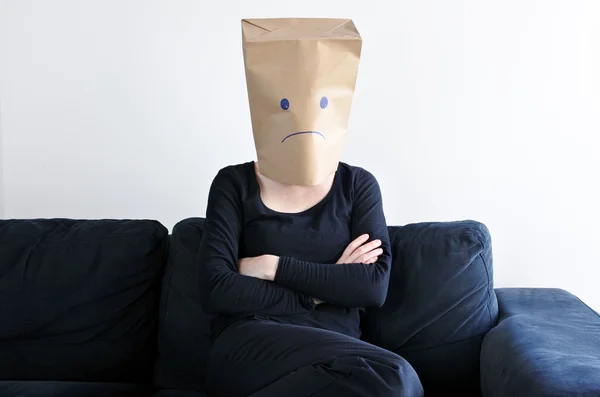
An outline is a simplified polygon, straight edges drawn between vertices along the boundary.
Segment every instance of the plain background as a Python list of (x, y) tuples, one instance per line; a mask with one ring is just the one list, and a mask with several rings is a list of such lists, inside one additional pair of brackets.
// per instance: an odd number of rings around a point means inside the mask
[(340, 0), (336, 1), (78, 0), (0, 0), (0, 215), (9, 218), (54, 217), (87, 218), (156, 218), (170, 228), (182, 218), (204, 215), (209, 184), (220, 167), (254, 159), (242, 59), (240, 18), (245, 17), (346, 17), (354, 19), (364, 39), (363, 55), (343, 161), (362, 166), (376, 174), (383, 192), (388, 223), (396, 225), (422, 221), (479, 220), (490, 228), (494, 244), (496, 286), (539, 286), (566, 288), (600, 310), (600, 226), (599, 148), (600, 120), (600, 2), (596, 0), (424, 1)]

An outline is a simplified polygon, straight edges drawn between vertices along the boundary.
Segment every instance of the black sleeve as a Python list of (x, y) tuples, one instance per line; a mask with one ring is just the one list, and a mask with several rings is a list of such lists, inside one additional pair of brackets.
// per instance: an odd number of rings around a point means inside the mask
[(375, 264), (325, 264), (305, 262), (291, 257), (281, 257), (274, 281), (332, 304), (343, 307), (381, 307), (386, 299), (391, 266), (391, 256), (389, 235), (383, 210), (381, 193), (377, 180), (369, 173), (362, 169), (355, 175), (352, 211), (352, 240), (365, 233), (370, 235), (370, 240), (381, 239), (383, 252)]
[(221, 170), (212, 183), (209, 194), (205, 227), (199, 254), (200, 275), (205, 295), (202, 300), (202, 305), (205, 312), (234, 316), (257, 313), (275, 315), (282, 315), (314, 309), (314, 303), (311, 297), (283, 285), (238, 274), (238, 249), (243, 221), (242, 201), (240, 192), (242, 181), (229, 167)]

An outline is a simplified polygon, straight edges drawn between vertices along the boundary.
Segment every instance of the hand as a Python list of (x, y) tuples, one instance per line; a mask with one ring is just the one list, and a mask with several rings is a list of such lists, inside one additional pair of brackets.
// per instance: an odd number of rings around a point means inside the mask
[(270, 281), (273, 281), (278, 267), (279, 257), (272, 255), (262, 255), (260, 256), (247, 258), (243, 258), (238, 261), (238, 270), (240, 274), (247, 276)]
[(378, 256), (382, 254), (383, 250), (380, 248), (381, 244), (381, 240), (374, 240), (367, 243), (369, 237), (368, 233), (360, 236), (350, 243), (340, 258), (336, 263), (339, 264), (349, 264), (354, 263), (373, 264), (378, 260)]

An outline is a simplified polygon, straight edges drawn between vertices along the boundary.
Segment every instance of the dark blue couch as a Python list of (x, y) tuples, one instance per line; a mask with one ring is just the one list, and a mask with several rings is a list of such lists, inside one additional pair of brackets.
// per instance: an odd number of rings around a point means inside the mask
[[(90, 221), (52, 220), (0, 221), (0, 396), (203, 396), (206, 356), (210, 347), (208, 320), (200, 310), (196, 259), (203, 228), (203, 219), (195, 218), (178, 223), (169, 237), (166, 229), (156, 221)], [(493, 289), (491, 241), (487, 228), (478, 222), (426, 223), (390, 228), (394, 259), (390, 289), (384, 307), (368, 311), (363, 319), (364, 339), (404, 356), (418, 372), (428, 396), (495, 396), (600, 396), (600, 317), (571, 294), (561, 290), (535, 289)]]

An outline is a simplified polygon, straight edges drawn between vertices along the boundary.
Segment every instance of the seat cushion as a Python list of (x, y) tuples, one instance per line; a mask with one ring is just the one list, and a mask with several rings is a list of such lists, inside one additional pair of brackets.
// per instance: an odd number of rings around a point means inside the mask
[(160, 307), (160, 324), (158, 340), (158, 356), (156, 369), (155, 384), (158, 388), (191, 390), (201, 392), (205, 392), (204, 377), (208, 355), (211, 343), (209, 318), (203, 313), (200, 302), (198, 252), (203, 231), (204, 220), (199, 218), (191, 218), (179, 222), (173, 229), (166, 272), (163, 280)]
[(119, 383), (72, 382), (40, 381), (0, 381), (0, 396), (5, 397), (108, 397), (146, 397), (151, 395), (151, 391), (150, 387), (131, 384)]
[(61, 219), (0, 221), (0, 380), (44, 380), (105, 382), (152, 382), (152, 365), (156, 350), (157, 308), (168, 240), (168, 231), (156, 221), (82, 221)]
[(363, 338), (367, 341), (396, 352), (410, 362), (420, 376), (427, 396), (443, 396), (452, 395), (471, 396), (480, 394), (479, 379), (479, 356), (483, 337), (497, 322), (497, 303), (493, 288), (491, 238), (484, 224), (472, 221), (440, 223), (422, 223), (390, 228), (393, 261), (391, 277), (387, 299), (382, 308), (368, 310), (363, 320)]
[(500, 312), (500, 323), (485, 337), (481, 354), (481, 384), (485, 395), (491, 397), (511, 396), (520, 397), (545, 397), (572, 396), (585, 397), (600, 396), (600, 316), (569, 292), (557, 289), (509, 289), (497, 289)]

